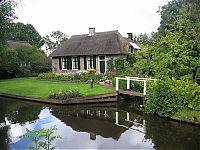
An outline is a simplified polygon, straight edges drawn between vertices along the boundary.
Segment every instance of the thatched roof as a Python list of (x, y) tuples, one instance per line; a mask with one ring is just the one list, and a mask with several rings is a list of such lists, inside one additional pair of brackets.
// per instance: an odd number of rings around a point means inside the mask
[(70, 126), (73, 130), (81, 132), (95, 133), (94, 134), (103, 136), (105, 138), (112, 138), (117, 140), (120, 138), (121, 134), (125, 132), (127, 129), (116, 125), (114, 120), (113, 122), (105, 120), (98, 120), (94, 118), (84, 118), (71, 116), (63, 115), (59, 115), (59, 117), (57, 117), (63, 121), (61, 122), (65, 122), (66, 125)]
[(27, 49), (31, 49), (32, 47), (28, 42), (24, 41), (15, 41), (9, 40), (8, 42), (7, 40), (8, 46), (8, 47), (13, 49), (22, 48)]
[(116, 30), (117, 31), (99, 32), (95, 32), (94, 35), (90, 36), (87, 34), (79, 35), (75, 35), (61, 45), (51, 54), (50, 53), (50, 57), (66, 56), (81, 55), (97, 55), (116, 54), (127, 54), (128, 52), (129, 47), (129, 43), (127, 39), (125, 38)]

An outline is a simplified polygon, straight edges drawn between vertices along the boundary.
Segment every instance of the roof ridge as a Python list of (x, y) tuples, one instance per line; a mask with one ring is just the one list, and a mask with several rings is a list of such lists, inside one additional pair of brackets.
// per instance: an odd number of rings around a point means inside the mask
[[(116, 33), (119, 31), (117, 30), (113, 30), (111, 31), (107, 31), (99, 32), (95, 32), (94, 36), (96, 34), (98, 34), (101, 33), (99, 34), (104, 33), (113, 33), (111, 32)], [(78, 35), (73, 35), (70, 37), (74, 37), (85, 36), (89, 34), (80, 34)]]
[(30, 43), (27, 41), (15, 40), (9, 40), (6, 42), (12, 42), (25, 43)]

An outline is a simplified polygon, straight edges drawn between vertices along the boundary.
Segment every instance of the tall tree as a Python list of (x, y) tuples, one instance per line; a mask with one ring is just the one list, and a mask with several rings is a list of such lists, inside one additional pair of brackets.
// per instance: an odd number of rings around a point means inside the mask
[(68, 36), (63, 33), (60, 31), (54, 31), (49, 35), (45, 35), (47, 36), (43, 37), (44, 45), (46, 49), (46, 52), (50, 54), (51, 53), (61, 44), (68, 39)]
[(197, 66), (200, 66), (200, 4), (200, 0), (172, 0), (166, 5), (161, 8), (160, 12), (162, 20), (161, 19), (161, 24), (159, 28), (159, 33), (163, 36), (168, 36), (169, 34), (172, 35), (172, 33), (179, 36), (179, 40), (177, 42), (178, 44), (183, 46), (183, 48), (179, 47), (182, 49), (185, 48), (185, 56), (189, 56), (189, 60), (186, 65), (186, 66), (191, 67), (192, 71), (192, 78), (195, 79), (196, 74), (197, 70)]
[(0, 0), (0, 49), (1, 51), (6, 44), (7, 38), (7, 37), (9, 30), (9, 23), (13, 21), (13, 18), (14, 20), (16, 18), (15, 14), (15, 10), (14, 10), (16, 6), (16, 3), (14, 1), (10, 0)]
[(132, 72), (135, 72), (135, 74), (151, 76), (155, 76), (158, 78), (170, 77), (174, 77), (178, 79), (186, 75), (191, 75), (192, 73), (192, 77), (195, 81), (196, 71), (197, 73), (197, 67), (200, 66), (200, 4), (199, 6), (200, 0), (171, 0), (168, 4), (160, 8), (161, 19), (161, 23), (158, 32), (152, 34), (151, 39), (145, 42), (143, 51), (139, 51), (134, 55), (135, 64), (131, 66), (133, 66)]
[(26, 24), (26, 25), (22, 23), (18, 22), (19, 23), (14, 23), (10, 24), (9, 40), (26, 41), (30, 43), (32, 45), (34, 45), (39, 48), (40, 47), (44, 44), (41, 39), (42, 39), (38, 32), (33, 26), (34, 25), (28, 24)]

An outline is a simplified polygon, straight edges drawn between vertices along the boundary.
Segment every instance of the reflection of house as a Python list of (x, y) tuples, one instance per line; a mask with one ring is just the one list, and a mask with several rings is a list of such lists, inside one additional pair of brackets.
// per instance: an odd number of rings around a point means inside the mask
[(115, 125), (115, 113), (110, 112), (112, 111), (107, 112), (107, 116), (109, 116), (107, 119), (105, 116), (105, 111), (87, 110), (79, 110), (72, 112), (71, 110), (66, 116), (66, 113), (60, 113), (62, 112), (56, 113), (56, 112), (52, 114), (55, 116), (64, 122), (65, 122), (65, 124), (69, 126), (74, 130), (81, 132), (86, 132), (90, 133), (90, 139), (95, 140), (97, 134), (98, 135), (102, 136), (105, 138), (112, 138), (116, 140), (117, 140), (120, 138), (121, 134), (125, 132), (128, 129)]
[(8, 47), (14, 49), (21, 48), (26, 49), (30, 49), (33, 47), (30, 45), (31, 44), (25, 41), (15, 41), (9, 40), (8, 42), (7, 40)]
[[(87, 70), (90, 68), (94, 68), (99, 73), (105, 73), (107, 70), (107, 61), (111, 59), (111, 58), (115, 58), (120, 56), (124, 56), (125, 57), (128, 53), (132, 52), (133, 53), (135, 49), (140, 49), (133, 41), (132, 39), (128, 39), (123, 37), (116, 29), (116, 31), (100, 32), (95, 32), (95, 28), (90, 28), (89, 30), (89, 34), (78, 35), (74, 35), (60, 46), (52, 53), (51, 52), (50, 57), (52, 57), (52, 66), (53, 72), (58, 73), (65, 73), (74, 72), (82, 70)], [(130, 34), (129, 32), (129, 37), (131, 37)]]
[[(97, 135), (103, 136), (105, 138), (112, 138), (116, 140), (120, 139), (121, 134), (123, 133), (135, 123), (130, 122), (129, 119), (131, 119), (129, 115), (128, 119), (127, 118), (127, 113), (125, 112), (120, 112), (117, 116), (115, 110), (88, 110), (69, 110), (69, 113), (66, 109), (62, 111), (60, 110), (53, 112), (54, 117), (55, 116), (64, 122), (74, 130), (81, 132), (86, 132), (90, 133), (90, 139), (95, 140)], [(120, 126), (120, 124), (122, 124), (125, 126)], [(135, 120), (136, 116), (134, 115)]]

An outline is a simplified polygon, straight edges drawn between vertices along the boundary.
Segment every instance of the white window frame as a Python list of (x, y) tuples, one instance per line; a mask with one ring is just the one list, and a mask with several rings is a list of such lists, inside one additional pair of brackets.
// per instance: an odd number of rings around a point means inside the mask
[[(78, 58), (79, 57), (75, 56), (73, 57), (72, 58), (72, 70), (78, 70), (78, 69), (79, 63), (78, 65), (79, 61), (78, 63)], [(76, 61), (76, 67), (75, 64), (75, 59)], [(75, 68), (74, 69), (74, 67), (75, 67)]]
[[(67, 57), (61, 57), (61, 60), (62, 70), (67, 70), (67, 65), (68, 61), (67, 63)], [(64, 63), (66, 62), (66, 68), (64, 68)], [(65, 59), (66, 61), (63, 60)]]
[(87, 62), (87, 70), (90, 69), (90, 60), (91, 58), (92, 65), (91, 65), (93, 69), (94, 67), (93, 56), (87, 56), (87, 60), (86, 58)]

